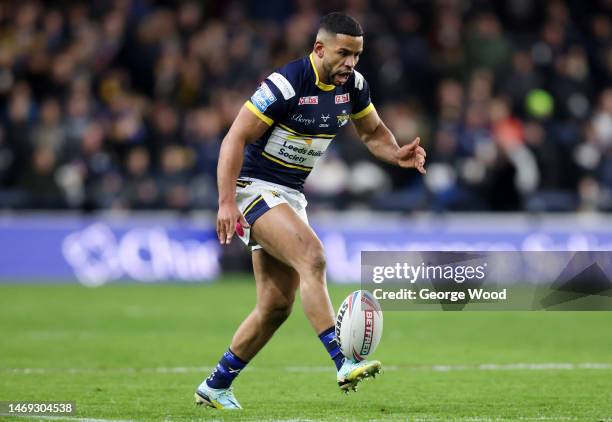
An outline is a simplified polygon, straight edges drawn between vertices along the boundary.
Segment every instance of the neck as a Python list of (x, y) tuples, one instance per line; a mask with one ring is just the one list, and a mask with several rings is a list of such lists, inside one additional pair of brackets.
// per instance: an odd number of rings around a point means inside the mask
[(311, 53), (313, 58), (313, 62), (318, 74), (320, 82), (322, 82), (326, 84), (328, 84), (331, 82), (327, 80), (327, 76), (325, 71), (323, 67), (322, 58), (320, 58), (314, 51)]
[(310, 60), (315, 71), (316, 75), (316, 79), (315, 84), (321, 89), (325, 91), (330, 91), (335, 89), (335, 86), (331, 84), (327, 81), (320, 79), (323, 75), (324, 78), (326, 76), (323, 68), (322, 59), (317, 56), (313, 51), (310, 55)]

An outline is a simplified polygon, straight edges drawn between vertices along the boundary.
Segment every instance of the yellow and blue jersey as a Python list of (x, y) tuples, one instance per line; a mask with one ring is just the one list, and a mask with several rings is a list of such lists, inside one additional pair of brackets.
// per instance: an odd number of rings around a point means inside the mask
[(349, 119), (358, 119), (364, 117), (374, 109), (370, 99), (369, 87), (363, 76), (354, 70), (347, 82), (341, 86), (329, 85), (321, 82), (311, 55), (287, 64), (268, 76), (249, 100), (245, 104), (248, 109), (270, 126), (262, 137), (246, 147), (243, 166), (239, 177), (250, 177), (286, 186), (301, 191), (305, 180), (317, 161), (322, 156), (341, 128), (348, 123)]

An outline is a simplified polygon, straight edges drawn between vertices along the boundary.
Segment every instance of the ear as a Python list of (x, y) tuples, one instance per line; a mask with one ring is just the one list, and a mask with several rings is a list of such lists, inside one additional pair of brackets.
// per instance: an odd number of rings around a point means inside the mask
[(321, 40), (317, 40), (314, 45), (313, 50), (315, 54), (316, 55), (320, 58), (323, 58), (325, 46)]

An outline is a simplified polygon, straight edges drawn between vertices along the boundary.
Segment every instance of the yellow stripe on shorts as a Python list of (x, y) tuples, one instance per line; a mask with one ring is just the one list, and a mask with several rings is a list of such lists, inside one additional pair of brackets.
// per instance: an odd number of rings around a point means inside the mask
[(246, 216), (256, 204), (263, 200), (263, 196), (261, 195), (260, 195), (254, 199), (247, 207), (243, 213), (243, 216), (247, 217)]

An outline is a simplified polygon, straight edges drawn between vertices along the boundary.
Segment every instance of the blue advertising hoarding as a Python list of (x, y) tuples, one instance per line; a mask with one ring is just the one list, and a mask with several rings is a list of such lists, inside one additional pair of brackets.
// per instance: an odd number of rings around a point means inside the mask
[(212, 281), (220, 274), (219, 262), (220, 248), (211, 224), (200, 227), (196, 222), (177, 219), (129, 219), (120, 221), (89, 218), (75, 218), (47, 216), (31, 217), (15, 217), (0, 219), (0, 280), (6, 282), (35, 281), (66, 281), (77, 280), (88, 286), (95, 286), (116, 280), (131, 280), (143, 282), (169, 281), (176, 280), (188, 282)]
[[(129, 280), (148, 283), (166, 281), (199, 282), (213, 281), (222, 273), (221, 260), (224, 249), (217, 242), (212, 218), (197, 218), (158, 216), (132, 216), (122, 219), (97, 217), (38, 215), (0, 217), (0, 282), (80, 282), (85, 285), (96, 286), (119, 280)], [(464, 216), (412, 218), (365, 214), (360, 216), (313, 216), (311, 220), (326, 249), (329, 279), (333, 282), (359, 282), (361, 251), (455, 251), (612, 250), (612, 220), (608, 218), (582, 220), (574, 216), (556, 217), (535, 220), (521, 216)]]

